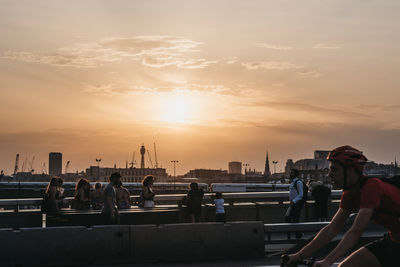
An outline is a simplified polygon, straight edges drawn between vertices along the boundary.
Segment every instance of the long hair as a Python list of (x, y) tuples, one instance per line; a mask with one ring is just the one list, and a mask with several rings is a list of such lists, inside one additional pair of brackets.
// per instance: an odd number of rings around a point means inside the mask
[(155, 177), (152, 175), (147, 175), (147, 177), (146, 175), (142, 181), (142, 185), (144, 186), (148, 186), (152, 180), (154, 183)]
[[(83, 188), (84, 190), (83, 192), (86, 197), (88, 197), (90, 192), (90, 184), (87, 179), (83, 178), (81, 178), (76, 185), (75, 194), (75, 196), (78, 196), (80, 189)], [(85, 187), (86, 185), (86, 189)]]
[(45, 194), (48, 194), (50, 190), (50, 189), (52, 186), (56, 186), (56, 188), (59, 184), (59, 178), (55, 177), (51, 178), (51, 179), (48, 184), (45, 192), (47, 193)]

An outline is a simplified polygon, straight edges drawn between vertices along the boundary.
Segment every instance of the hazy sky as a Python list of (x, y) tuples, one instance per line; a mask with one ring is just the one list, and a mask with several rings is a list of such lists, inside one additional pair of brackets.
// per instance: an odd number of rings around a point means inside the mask
[(131, 160), (134, 150), (138, 161), (139, 147), (143, 143), (149, 148), (154, 162), (153, 142), (157, 144), (158, 162), (172, 174), (171, 160), (180, 160), (176, 170), (180, 175), (192, 168), (227, 168), (228, 161), (239, 160), (258, 170), (264, 169), (265, 151), (269, 150), (270, 160), (279, 160), (277, 170), (283, 168), (287, 159), (312, 158), (314, 149), (331, 149), (339, 145), (350, 144), (364, 151), (369, 159), (379, 162), (389, 163), (400, 157), (400, 91), (400, 2), (396, 0), (310, 1), (216, 1), (99, 1), (28, 1), (0, 0), (0, 169), (12, 173), (16, 153), (20, 153), (22, 162), (35, 156), (34, 169), (40, 172), (51, 151), (63, 152), (63, 161), (71, 161), (70, 171), (81, 170), (96, 163), (94, 158), (102, 158), (101, 166), (125, 166), (126, 160)]

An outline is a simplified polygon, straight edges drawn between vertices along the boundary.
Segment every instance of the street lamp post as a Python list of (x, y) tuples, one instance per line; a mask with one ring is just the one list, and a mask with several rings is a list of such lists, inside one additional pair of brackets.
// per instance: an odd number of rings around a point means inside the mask
[(97, 179), (98, 182), (99, 180), (99, 163), (101, 162), (101, 158), (97, 159), (98, 158), (95, 159), (98, 165)]
[(272, 161), (272, 162), (274, 165), (274, 174), (276, 174), (276, 163), (277, 165), (278, 161)]
[(175, 184), (176, 172), (176, 164), (180, 161), (176, 160), (173, 160), (170, 162), (174, 164), (174, 179), (173, 181), (174, 185), (174, 189), (175, 188)]

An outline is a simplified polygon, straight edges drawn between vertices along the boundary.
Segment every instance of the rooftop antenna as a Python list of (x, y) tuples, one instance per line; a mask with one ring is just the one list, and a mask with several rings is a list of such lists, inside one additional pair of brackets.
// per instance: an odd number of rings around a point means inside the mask
[(154, 147), (155, 159), (155, 168), (158, 168), (157, 154), (156, 149), (156, 143), (154, 143)]

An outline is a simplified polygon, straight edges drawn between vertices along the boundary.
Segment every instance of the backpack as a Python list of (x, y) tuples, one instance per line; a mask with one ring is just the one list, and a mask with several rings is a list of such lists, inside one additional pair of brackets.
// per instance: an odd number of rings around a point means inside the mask
[(299, 182), (301, 182), (303, 186), (303, 196), (301, 200), (301, 201), (306, 202), (308, 197), (308, 192), (309, 188), (308, 187), (303, 181), (299, 180), (297, 182), (296, 180), (296, 184), (295, 188), (297, 192), (298, 193), (299, 193), (297, 187), (297, 183)]
[(384, 177), (378, 178), (384, 182), (388, 183), (397, 187), (400, 188), (400, 175), (396, 175), (391, 178)]
[[(368, 178), (377, 178), (384, 182), (388, 183), (400, 189), (400, 175), (396, 175), (391, 178), (383, 177), (370, 177), (366, 176), (363, 185)], [(398, 214), (398, 213), (379, 209), (378, 211), (392, 216), (400, 218), (400, 214)]]

